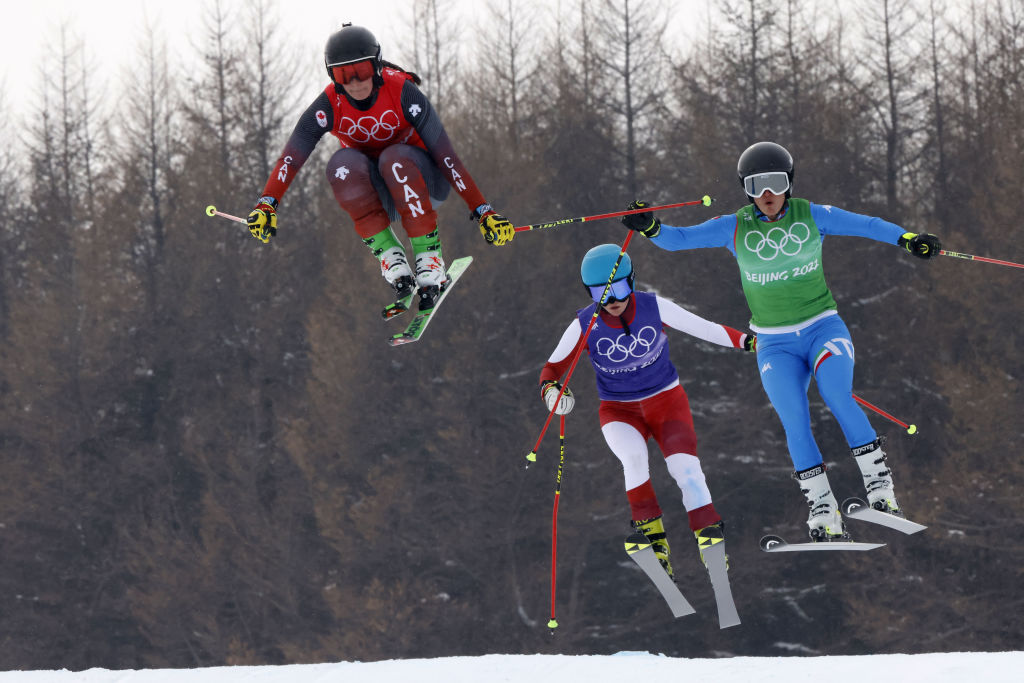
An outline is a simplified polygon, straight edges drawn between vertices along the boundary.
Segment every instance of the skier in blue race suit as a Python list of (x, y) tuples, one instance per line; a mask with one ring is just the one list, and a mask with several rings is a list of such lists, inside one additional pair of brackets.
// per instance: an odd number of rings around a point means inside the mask
[[(650, 293), (633, 291), (634, 274), (630, 257), (624, 253), (611, 285), (607, 285), (621, 250), (614, 244), (602, 244), (588, 251), (582, 262), (581, 277), (594, 303), (576, 313), (540, 374), (542, 396), (548, 409), (563, 415), (572, 410), (575, 400), (571, 392), (560, 383), (581, 346), (586, 350), (595, 371), (600, 402), (599, 415), (602, 433), (610, 449), (622, 463), (633, 526), (644, 533), (669, 576), (674, 575), (661, 510), (650, 480), (647, 440), (653, 436), (662, 450), (667, 469), (679, 487), (692, 531), (696, 536), (703, 561), (705, 546), (725, 542), (721, 517), (715, 509), (697, 454), (697, 441), (688, 399), (669, 355), (666, 326), (722, 346), (753, 350), (754, 336), (706, 320), (661, 297)], [(609, 286), (599, 316), (594, 320), (595, 310)], [(587, 336), (583, 334), (592, 319), (595, 323)]]
[[(919, 258), (929, 258), (939, 253), (941, 244), (935, 235), (910, 233), (894, 223), (791, 197), (794, 163), (789, 151), (774, 142), (759, 142), (746, 149), (738, 160), (737, 173), (750, 203), (731, 215), (720, 216), (691, 227), (665, 226), (649, 212), (622, 217), (625, 226), (648, 237), (654, 245), (670, 251), (724, 246), (736, 257), (740, 271), (742, 288), (752, 315), (750, 326), (757, 334), (757, 356), (763, 388), (782, 423), (796, 477), (809, 505), (808, 531), (813, 541), (844, 540), (849, 538), (825, 471), (823, 458), (811, 432), (807, 389), (813, 376), (820, 394), (837, 419), (864, 480), (868, 503), (877, 510), (903, 517), (903, 513), (894, 494), (893, 477), (880, 439), (852, 395), (854, 346), (823, 275), (821, 244), (826, 234), (864, 237), (900, 246)], [(642, 208), (647, 204), (635, 200), (629, 207)]]

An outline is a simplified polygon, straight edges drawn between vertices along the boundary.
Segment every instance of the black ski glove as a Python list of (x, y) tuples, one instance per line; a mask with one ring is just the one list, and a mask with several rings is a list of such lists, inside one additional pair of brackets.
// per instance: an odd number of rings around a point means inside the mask
[[(621, 222), (629, 229), (639, 232), (646, 237), (651, 238), (655, 237), (660, 233), (661, 225), (660, 220), (654, 217), (652, 212), (648, 212), (629, 214), (622, 217)], [(641, 200), (635, 200), (628, 205), (628, 210), (633, 210), (647, 208), (648, 204)]]
[(904, 248), (910, 253), (917, 257), (927, 259), (938, 255), (941, 248), (941, 243), (937, 236), (927, 233), (915, 234), (917, 233), (906, 232), (898, 239), (898, 245)]

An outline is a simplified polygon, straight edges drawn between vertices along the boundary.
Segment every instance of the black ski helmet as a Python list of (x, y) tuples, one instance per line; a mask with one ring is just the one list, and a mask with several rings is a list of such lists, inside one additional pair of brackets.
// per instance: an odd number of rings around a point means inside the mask
[(341, 29), (330, 36), (325, 47), (325, 67), (331, 80), (334, 81), (331, 67), (358, 62), (369, 59), (373, 59), (374, 73), (374, 83), (378, 86), (382, 84), (381, 75), (382, 68), (381, 47), (374, 35), (368, 29), (358, 26), (354, 26), (350, 23), (345, 23)]
[(744, 188), (744, 179), (751, 175), (769, 172), (785, 172), (789, 178), (790, 188), (784, 195), (789, 198), (794, 176), (794, 163), (792, 155), (783, 147), (776, 143), (768, 141), (762, 141), (749, 146), (740, 156), (737, 163), (737, 174), (740, 185)]

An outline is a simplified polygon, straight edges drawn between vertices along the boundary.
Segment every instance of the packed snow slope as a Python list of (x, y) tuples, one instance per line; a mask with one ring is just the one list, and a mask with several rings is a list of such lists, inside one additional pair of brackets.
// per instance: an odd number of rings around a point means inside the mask
[(627, 680), (702, 680), (717, 683), (820, 683), (857, 683), (878, 678), (901, 683), (935, 683), (979, 680), (989, 683), (1018, 683), (1024, 670), (1024, 652), (810, 657), (742, 657), (715, 659), (681, 659), (643, 653), (623, 652), (612, 656), (498, 655), (304, 665), (247, 667), (218, 667), (206, 669), (117, 671), (95, 669), (79, 672), (62, 671), (0, 672), (0, 683), (338, 683), (408, 683), (470, 683), (560, 681), (585, 681), (589, 683), (620, 683)]

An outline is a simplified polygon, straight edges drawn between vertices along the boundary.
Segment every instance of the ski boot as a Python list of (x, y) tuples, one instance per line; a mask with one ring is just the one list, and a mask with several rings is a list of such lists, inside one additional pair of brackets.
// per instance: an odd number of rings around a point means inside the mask
[(408, 288), (410, 281), (414, 284), (412, 271), (407, 261), (404, 249), (400, 246), (395, 246), (387, 249), (379, 254), (381, 273), (385, 280), (401, 294), (402, 290), (400, 287)]
[(419, 288), (420, 299), (419, 304), (420, 312), (433, 308), (448, 282), (445, 264), (442, 257), (442, 246), (439, 234), (439, 230), (435, 228), (432, 232), (422, 236), (410, 238), (415, 255), (416, 282)]
[(878, 437), (875, 441), (859, 447), (851, 449), (851, 453), (856, 461), (862, 475), (867, 495), (867, 504), (875, 509), (901, 518), (905, 518), (894, 494), (893, 480), (891, 471), (886, 464), (886, 454), (882, 448), (884, 444), (884, 437)]
[(632, 520), (632, 526), (646, 536), (657, 558), (668, 575), (674, 582), (674, 574), (670, 560), (670, 550), (661, 515), (654, 518), (643, 520)]
[(400, 245), (383, 250), (378, 256), (380, 262), (382, 275), (389, 284), (395, 291), (395, 301), (382, 309), (382, 316), (386, 319), (396, 316), (406, 311), (412, 296), (416, 290), (416, 283), (406, 258), (404, 250)]
[[(705, 558), (705, 551), (716, 544), (724, 542), (724, 522), (720, 521), (701, 529), (694, 531), (702, 563), (707, 567), (707, 561)], [(728, 555), (725, 556), (727, 570), (729, 565)]]
[(427, 310), (433, 307), (442, 292), (448, 281), (443, 260), (439, 252), (427, 251), (416, 255), (416, 282), (420, 296), (419, 307), (421, 311)]
[(825, 472), (826, 466), (822, 464), (793, 474), (798, 481), (802, 492), (807, 499), (810, 511), (807, 521), (811, 542), (847, 541), (851, 540), (841, 516), (838, 504), (832, 491)]

